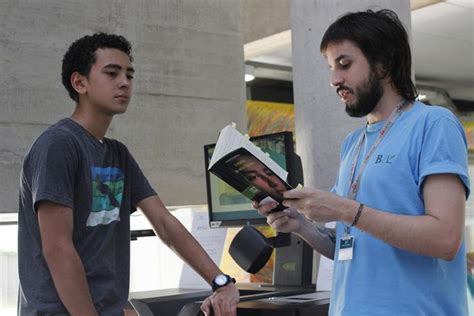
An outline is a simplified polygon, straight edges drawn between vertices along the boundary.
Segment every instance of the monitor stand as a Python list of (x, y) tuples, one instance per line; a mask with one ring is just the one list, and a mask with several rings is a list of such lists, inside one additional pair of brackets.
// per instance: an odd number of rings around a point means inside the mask
[(303, 240), (295, 234), (285, 233), (278, 233), (276, 237), (268, 238), (269, 242), (275, 250), (275, 257), (273, 273), (273, 283), (238, 283), (237, 286), (240, 292), (241, 296), (254, 295), (260, 296), (271, 293), (272, 296), (291, 295), (315, 291), (315, 287), (312, 281), (313, 249)]
[(289, 238), (290, 242), (289, 246), (277, 247), (275, 249), (275, 258), (273, 274), (273, 286), (292, 286), (311, 287), (312, 283), (313, 250), (306, 242), (295, 234), (283, 233), (279, 233), (275, 238)]

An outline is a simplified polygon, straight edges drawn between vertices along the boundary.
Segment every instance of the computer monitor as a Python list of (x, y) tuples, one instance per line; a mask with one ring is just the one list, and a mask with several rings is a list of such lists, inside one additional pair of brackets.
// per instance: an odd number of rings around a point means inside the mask
[[(210, 227), (213, 228), (235, 226), (240, 226), (248, 224), (253, 225), (266, 225), (266, 219), (259, 215), (257, 211), (253, 208), (250, 200), (246, 197), (213, 174), (208, 171), (209, 162), (212, 156), (216, 144), (204, 145), (204, 147), (207, 193), (208, 201), (209, 219)], [(288, 172), (288, 183), (293, 186), (302, 183), (301, 162), (294, 152), (293, 140), (293, 136), (292, 132), (287, 131), (257, 136), (249, 139), (264, 151), (269, 154), (272, 159)]]

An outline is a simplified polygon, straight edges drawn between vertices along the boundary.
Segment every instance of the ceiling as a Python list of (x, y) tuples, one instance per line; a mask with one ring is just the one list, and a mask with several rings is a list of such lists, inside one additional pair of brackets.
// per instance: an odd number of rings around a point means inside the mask
[[(424, 6), (418, 4), (424, 1), (418, 0), (411, 3), (413, 9), (411, 15), (413, 64), (417, 83), (443, 89), (454, 99), (463, 100), (474, 102), (474, 0), (447, 0)], [(291, 68), (292, 63), (291, 54), (291, 31), (286, 31), (257, 42), (245, 44), (245, 52), (246, 64), (253, 66), (256, 77), (292, 81)]]

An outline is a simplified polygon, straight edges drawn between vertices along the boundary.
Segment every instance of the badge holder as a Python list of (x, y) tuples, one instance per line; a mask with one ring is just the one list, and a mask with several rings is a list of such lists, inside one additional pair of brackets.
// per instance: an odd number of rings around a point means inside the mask
[(344, 235), (340, 240), (338, 256), (338, 260), (343, 261), (345, 261), (352, 260), (353, 256), (354, 243), (355, 239), (354, 236), (350, 235), (350, 229), (349, 227), (345, 227), (345, 231)]

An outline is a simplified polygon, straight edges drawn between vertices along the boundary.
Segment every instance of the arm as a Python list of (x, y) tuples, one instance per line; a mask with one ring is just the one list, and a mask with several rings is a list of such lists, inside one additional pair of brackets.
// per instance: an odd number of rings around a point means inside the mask
[[(449, 174), (435, 174), (427, 177), (423, 187), (423, 194), (425, 206), (425, 214), (418, 216), (398, 215), (365, 206), (358, 222), (357, 227), (379, 239), (396, 247), (422, 255), (431, 256), (451, 261), (455, 256), (461, 244), (464, 224), (465, 200), (465, 188), (457, 175)], [(306, 188), (299, 190), (293, 190), (285, 193), (285, 197), (293, 200), (285, 200), (284, 204), (296, 208), (308, 217), (320, 221), (342, 221), (350, 225), (353, 221), (359, 206), (359, 202), (341, 197), (328, 192)]]
[[(174, 251), (210, 284), (216, 275), (222, 273), (216, 265), (196, 240), (176, 218), (172, 216), (163, 204), (158, 196), (154, 195), (144, 199), (137, 205), (143, 212), (151, 224), (156, 233), (164, 243)], [(236, 306), (239, 300), (239, 296), (237, 288), (232, 283), (218, 289), (213, 295), (205, 301), (202, 308), (209, 314), (211, 304), (216, 316), (223, 315), (235, 315), (236, 311)]]
[(89, 290), (84, 268), (81, 260), (77, 253), (72, 241), (73, 223), (72, 211), (70, 208), (50, 202), (40, 202), (38, 209), (38, 216), (41, 238), (43, 255), (45, 259), (52, 276), (55, 287), (61, 300), (71, 315), (98, 315), (95, 309)]
[(334, 259), (335, 241), (335, 230), (328, 228), (321, 224), (316, 223), (309, 220), (299, 213), (294, 209), (284, 209), (283, 211), (271, 212), (279, 203), (273, 202), (259, 204), (254, 201), (253, 205), (261, 215), (267, 217), (267, 223), (273, 228), (278, 231), (287, 233), (291, 232), (296, 234), (306, 241), (310, 246), (323, 255), (330, 259)]
[(312, 247), (321, 254), (326, 257), (332, 260), (334, 259), (335, 243), (336, 234), (335, 229), (326, 227), (324, 225), (312, 222), (306, 221), (306, 223), (302, 229), (298, 232), (294, 232), (302, 238)]

